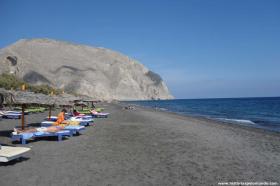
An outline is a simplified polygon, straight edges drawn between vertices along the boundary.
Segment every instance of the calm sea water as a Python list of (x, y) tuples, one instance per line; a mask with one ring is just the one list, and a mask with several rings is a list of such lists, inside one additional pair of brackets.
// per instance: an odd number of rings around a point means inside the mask
[(226, 122), (233, 124), (237, 124), (266, 129), (280, 132), (280, 97), (276, 97), (272, 98), (232, 98), (210, 99), (186, 99), (170, 100), (148, 101), (131, 101), (128, 103), (149, 107), (158, 108), (185, 115), (205, 117), (211, 119), (218, 120)]

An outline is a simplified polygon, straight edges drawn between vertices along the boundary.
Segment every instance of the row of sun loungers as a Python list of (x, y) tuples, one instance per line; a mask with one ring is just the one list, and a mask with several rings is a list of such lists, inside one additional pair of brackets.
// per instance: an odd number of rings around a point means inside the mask
[[(35, 132), (31, 132), (21, 133), (13, 132), (11, 135), (11, 140), (14, 141), (20, 141), (21, 144), (25, 144), (30, 140), (46, 137), (57, 137), (57, 141), (62, 141), (64, 137), (70, 137), (74, 135), (78, 135), (83, 131), (84, 131), (86, 126), (88, 126), (92, 125), (94, 121), (93, 118), (107, 118), (109, 114), (110, 113), (92, 113), (91, 115), (71, 116), (70, 115), (67, 119), (70, 123), (70, 125), (66, 125), (63, 130), (62, 130), (55, 132), (48, 132), (44, 131), (44, 132), (39, 130)], [(0, 144), (0, 162), (7, 162), (11, 160), (16, 159), (22, 156), (22, 155), (30, 150), (30, 148), (23, 147), (19, 147), (1, 146)], [(16, 119), (20, 119), (21, 117), (21, 112), (13, 111), (9, 111), (11, 112), (5, 112), (2, 116), (3, 118)], [(41, 128), (53, 126), (53, 123), (56, 122), (57, 118), (56, 116), (51, 116), (50, 118), (48, 117), (42, 122), (41, 123)], [(71, 125), (71, 122), (76, 124)]]
[[(12, 141), (19, 141), (23, 144), (26, 144), (27, 140), (29, 140), (42, 137), (49, 137), (53, 136), (57, 137), (58, 141), (60, 141), (64, 138), (62, 137), (68, 136), (79, 135), (84, 129), (85, 131), (85, 126), (89, 126), (89, 125), (93, 124), (94, 120), (91, 118), (86, 116), (84, 117), (72, 117), (67, 120), (68, 121), (71, 123), (71, 122), (80, 123), (77, 125), (69, 125), (64, 127), (64, 130), (56, 132), (40, 132), (26, 133), (16, 134), (15, 131), (12, 135)], [(54, 125), (52, 124), (56, 121), (57, 117), (53, 116), (49, 117), (51, 118), (46, 118), (45, 121), (41, 122), (41, 127), (49, 127)]]
[[(22, 113), (18, 111), (5, 111), (7, 112), (3, 113), (2, 117), (8, 119), (21, 119), (22, 115)], [(96, 112), (92, 112), (91, 115), (92, 117), (99, 118), (107, 118), (109, 114), (110, 113), (102, 113)], [(28, 112), (25, 112), (25, 114), (28, 114)]]

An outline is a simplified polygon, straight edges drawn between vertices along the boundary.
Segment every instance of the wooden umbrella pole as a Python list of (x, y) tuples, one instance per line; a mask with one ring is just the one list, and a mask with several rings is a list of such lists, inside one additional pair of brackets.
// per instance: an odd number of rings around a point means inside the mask
[(25, 121), (25, 117), (24, 113), (25, 109), (25, 105), (22, 105), (22, 126), (21, 127), (23, 131), (24, 129)]
[(50, 121), (51, 117), (51, 106), (49, 106), (49, 116), (48, 120)]

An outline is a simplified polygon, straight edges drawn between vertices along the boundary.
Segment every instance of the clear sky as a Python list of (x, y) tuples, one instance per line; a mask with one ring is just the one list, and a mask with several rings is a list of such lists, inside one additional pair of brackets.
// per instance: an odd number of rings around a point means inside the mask
[(139, 61), (149, 68), (162, 76), (172, 93), (177, 98), (241, 97), (264, 96), (280, 96), (280, 0), (274, 0), (169, 0), (104, 0), (94, 1), (78, 0), (74, 1), (68, 0), (0, 0), (0, 49), (22, 38), (49, 38), (70, 41), (77, 43), (108, 48), (121, 52)]

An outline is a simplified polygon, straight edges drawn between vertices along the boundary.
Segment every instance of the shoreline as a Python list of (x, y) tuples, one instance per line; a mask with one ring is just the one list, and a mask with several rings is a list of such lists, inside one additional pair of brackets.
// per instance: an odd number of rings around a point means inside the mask
[[(262, 132), (258, 130), (249, 130), (239, 126), (227, 125), (203, 119), (183, 116), (172, 113), (137, 107), (136, 110), (123, 110), (123, 104), (117, 103), (103, 103), (97, 106), (104, 107), (106, 111), (111, 113), (108, 119), (95, 119), (95, 126), (90, 126), (79, 136), (67, 138), (60, 142), (53, 138), (49, 138), (31, 141), (26, 146), (32, 148), (24, 159), (6, 164), (0, 164), (0, 185), (123, 185), (216, 185), (220, 182), (236, 181), (234, 182), (268, 181), (280, 183), (280, 136), (270, 132)], [(9, 141), (8, 131), (16, 124), (20, 124), (20, 120), (1, 120), (0, 125), (0, 142)], [(36, 124), (46, 116), (47, 112), (27, 116), (27, 123)], [(17, 143), (13, 144), (9, 142), (8, 145), (23, 146)]]
[[(180, 116), (191, 119), (204, 120), (211, 123), (215, 123), (217, 124), (230, 126), (235, 127), (239, 127), (248, 130), (271, 133), (275, 135), (280, 135), (280, 131), (271, 129), (254, 126), (250, 126), (240, 123), (234, 123), (220, 120), (213, 118), (212, 118), (205, 116), (198, 116), (192, 115), (182, 114), (175, 112), (169, 111), (168, 109), (162, 108), (154, 108), (152, 107), (135, 104), (131, 104), (123, 102), (121, 102), (117, 104), (119, 104), (123, 106), (126, 105), (126, 106), (131, 105), (132, 105), (135, 107), (137, 107), (143, 109), (148, 109), (146, 110), (161, 112), (171, 114), (178, 116)], [(224, 98), (225, 99), (230, 99), (228, 98)], [(223, 98), (219, 98), (219, 99), (223, 99)], [(125, 105), (122, 105), (123, 104)]]

